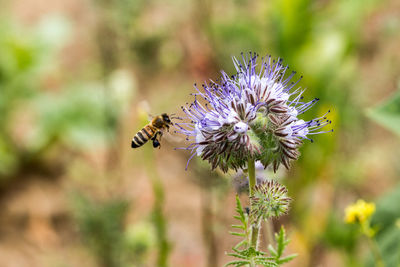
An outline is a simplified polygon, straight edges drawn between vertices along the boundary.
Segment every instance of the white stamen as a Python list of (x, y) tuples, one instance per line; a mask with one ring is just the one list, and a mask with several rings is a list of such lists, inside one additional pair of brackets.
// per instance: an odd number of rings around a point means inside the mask
[(248, 128), (248, 125), (245, 123), (241, 121), (237, 123), (234, 126), (234, 131), (237, 133), (243, 133), (247, 132)]

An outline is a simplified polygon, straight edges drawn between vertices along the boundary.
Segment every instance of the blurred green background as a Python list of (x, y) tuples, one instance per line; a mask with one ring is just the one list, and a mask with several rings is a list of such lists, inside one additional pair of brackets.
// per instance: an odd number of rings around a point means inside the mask
[(360, 197), (377, 203), (377, 212), (373, 222), (378, 231), (378, 242), (387, 266), (400, 266), (400, 161), (400, 6), (397, 0), (271, 0), (267, 1), (155, 0), (5, 0), (0, 3), (0, 266), (20, 267), (53, 266), (117, 267), (134, 266), (221, 266), (230, 259), (225, 254), (237, 240), (228, 234), (234, 213), (235, 195), (230, 176), (210, 172), (208, 166), (193, 160), (185, 172), (188, 153), (173, 150), (186, 142), (181, 136), (172, 133), (164, 135), (161, 149), (153, 150), (150, 144), (134, 151), (130, 147), (131, 138), (148, 120), (148, 115), (179, 112), (182, 104), (191, 101), (192, 84), (218, 78), (220, 69), (233, 73), (232, 57), (249, 51), (281, 57), (304, 78), (299, 85), (307, 88), (305, 98), (320, 97), (320, 103), (303, 116), (308, 119), (321, 115), (330, 109), (335, 133), (316, 136), (314, 144), (305, 141), (301, 157), (289, 172), (281, 170), (275, 175), (267, 171), (269, 177), (282, 179), (294, 200), (289, 215), (273, 223), (276, 230), (284, 224), (292, 240), (288, 250), (299, 255), (289, 266), (373, 266), (366, 242), (354, 228), (343, 223), (343, 209)]

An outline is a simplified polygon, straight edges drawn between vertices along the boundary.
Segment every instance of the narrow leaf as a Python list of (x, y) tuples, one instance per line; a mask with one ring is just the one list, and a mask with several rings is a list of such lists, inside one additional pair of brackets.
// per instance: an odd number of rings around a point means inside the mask
[(249, 259), (245, 256), (239, 254), (233, 253), (227, 253), (228, 256), (230, 256), (242, 259), (248, 260)]
[(243, 266), (250, 263), (249, 261), (233, 261), (231, 262), (230, 262), (223, 266), (226, 266), (224, 267), (232, 265), (239, 266)]
[(231, 232), (228, 232), (232, 235), (238, 236), (245, 237), (245, 234), (236, 232), (229, 231)]
[(272, 246), (271, 244), (270, 246), (269, 244), (268, 249), (272, 256), (277, 257), (277, 252), (276, 251)]
[(288, 256), (287, 256), (278, 260), (277, 263), (280, 264), (286, 263), (292, 260), (298, 256), (297, 254), (293, 254)]

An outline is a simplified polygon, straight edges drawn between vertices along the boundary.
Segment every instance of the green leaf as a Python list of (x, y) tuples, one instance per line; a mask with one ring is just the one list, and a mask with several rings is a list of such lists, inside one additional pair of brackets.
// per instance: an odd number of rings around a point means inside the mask
[(228, 266), (233, 265), (237, 266), (241, 266), (246, 265), (250, 263), (249, 261), (233, 261), (231, 262), (230, 262), (224, 265), (225, 267)]
[(279, 265), (274, 262), (270, 261), (265, 261), (261, 260), (259, 261), (256, 260), (256, 264), (258, 264), (268, 267), (275, 267)]
[(244, 229), (244, 226), (242, 225), (231, 225), (232, 228), (243, 229)]
[[(400, 220), (400, 211), (398, 205), (400, 201), (400, 183), (394, 189), (389, 192), (386, 192), (381, 198), (376, 201), (376, 212), (373, 216), (371, 222), (374, 228), (378, 229), (376, 240), (386, 266), (397, 266), (400, 261), (400, 229), (399, 224)], [(374, 266), (374, 258), (370, 255), (365, 266)]]
[(283, 226), (281, 226), (279, 233), (275, 233), (275, 238), (277, 243), (277, 247), (276, 249), (270, 245), (268, 247), (269, 253), (273, 256), (275, 261), (278, 265), (289, 262), (297, 256), (297, 254), (293, 254), (282, 258), (281, 257), (287, 245), (289, 244), (290, 240), (286, 238), (286, 234), (285, 230)]
[[(241, 225), (232, 225), (232, 228), (239, 229), (240, 229), (244, 232), (243, 233), (237, 232), (228, 232), (231, 234), (236, 236), (247, 237), (248, 235), (247, 230), (248, 226), (247, 222), (248, 218), (244, 211), (242, 207), (241, 202), (238, 195), (236, 195), (236, 212), (239, 214), (234, 216), (234, 218), (238, 220), (243, 224)], [(244, 245), (246, 243), (242, 241), (238, 244), (240, 244)], [(234, 247), (236, 248), (239, 246), (238, 245)]]
[(232, 256), (238, 258), (247, 260), (247, 257), (236, 253), (227, 253), (228, 256)]
[(373, 120), (379, 124), (390, 130), (394, 133), (400, 136), (400, 82), (399, 85), (399, 90), (393, 95), (382, 103), (376, 107), (368, 110), (367, 115)]
[[(243, 226), (247, 226), (246, 220), (246, 216), (244, 211), (242, 207), (240, 199), (238, 195), (236, 195), (236, 211), (239, 213), (240, 217), (238, 219), (245, 225)], [(234, 216), (237, 217), (239, 216)]]
[(246, 236), (245, 234), (236, 232), (230, 232), (232, 231), (228, 232), (232, 235), (239, 236), (243, 237)]
[(259, 256), (254, 259), (258, 260), (269, 261), (274, 261), (275, 259), (275, 257), (269, 257), (263, 256)]
[(280, 258), (285, 248), (288, 243), (289, 242), (285, 242), (285, 231), (283, 227), (283, 225), (280, 230), (279, 234), (275, 234), (276, 239), (277, 243), (277, 254), (278, 258)]
[(271, 255), (273, 255), (275, 258), (277, 256), (277, 252), (276, 251), (272, 246), (273, 245), (268, 245), (268, 249)]
[(286, 263), (292, 260), (298, 256), (298, 254), (292, 254), (290, 255), (285, 257), (278, 260), (277, 263), (280, 264)]

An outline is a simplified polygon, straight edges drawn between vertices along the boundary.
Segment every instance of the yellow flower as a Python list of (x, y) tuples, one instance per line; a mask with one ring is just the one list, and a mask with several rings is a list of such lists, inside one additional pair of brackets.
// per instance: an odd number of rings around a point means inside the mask
[(375, 204), (373, 203), (368, 203), (361, 199), (359, 199), (356, 203), (348, 206), (345, 210), (345, 219), (344, 217), (345, 222), (350, 224), (353, 223), (358, 223), (362, 224), (363, 223), (370, 218), (375, 211)]

